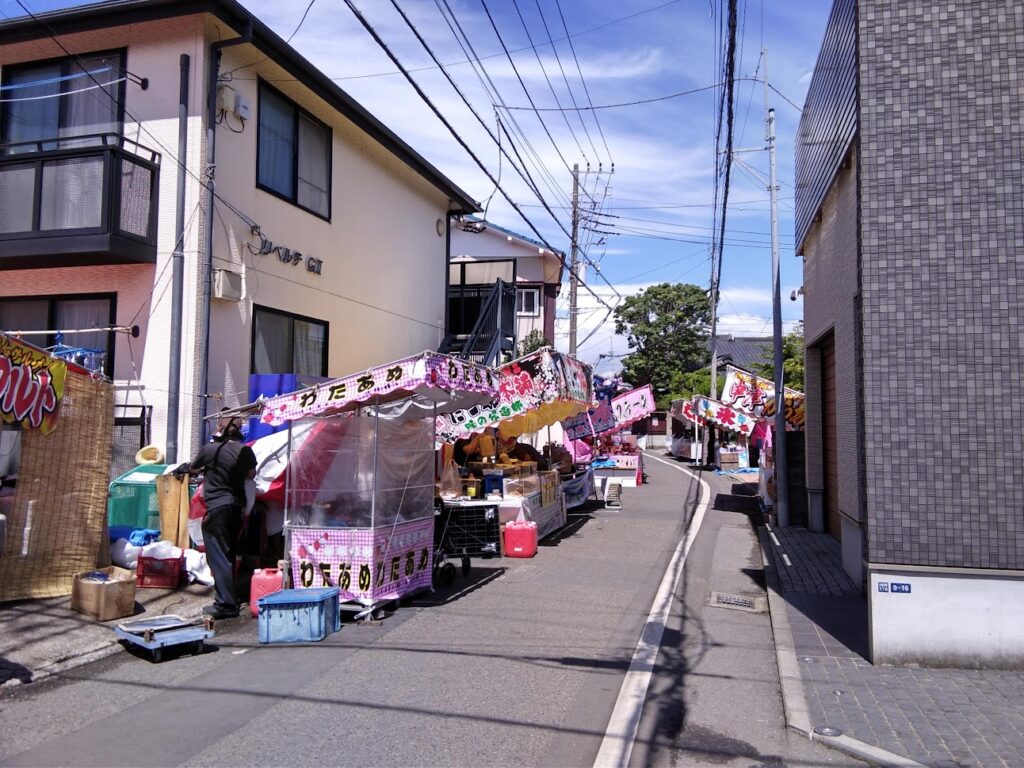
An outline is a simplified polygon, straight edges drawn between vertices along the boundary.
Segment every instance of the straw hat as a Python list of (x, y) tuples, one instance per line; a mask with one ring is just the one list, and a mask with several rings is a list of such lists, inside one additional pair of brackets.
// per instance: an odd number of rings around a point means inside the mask
[(140, 449), (135, 456), (135, 461), (137, 465), (149, 465), (161, 463), (164, 458), (164, 452), (158, 445), (150, 444)]

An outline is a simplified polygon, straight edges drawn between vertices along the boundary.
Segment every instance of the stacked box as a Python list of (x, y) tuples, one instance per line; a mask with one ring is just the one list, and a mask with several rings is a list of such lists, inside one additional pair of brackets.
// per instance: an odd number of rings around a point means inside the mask
[(136, 577), (131, 571), (115, 566), (110, 566), (73, 575), (71, 603), (70, 607), (74, 610), (91, 616), (101, 621), (107, 621), (132, 615), (134, 611), (135, 601)]
[(266, 643), (318, 642), (328, 635), (340, 630), (339, 588), (334, 587), (283, 590), (258, 598), (259, 642)]

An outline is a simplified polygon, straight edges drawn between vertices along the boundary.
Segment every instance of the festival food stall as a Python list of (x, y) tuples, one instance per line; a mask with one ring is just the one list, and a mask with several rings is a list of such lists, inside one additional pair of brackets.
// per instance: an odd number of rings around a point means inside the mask
[(620, 480), (623, 486), (634, 487), (643, 484), (643, 452), (638, 448), (636, 437), (628, 433), (630, 427), (655, 411), (655, 401), (650, 385), (619, 393), (609, 401), (603, 401), (597, 408), (562, 422), (566, 440), (580, 440), (593, 437), (594, 442), (591, 466), (599, 478), (613, 477)]
[(381, 605), (431, 585), (434, 554), (435, 424), (439, 413), (493, 400), (497, 392), (498, 374), (489, 368), (434, 352), (425, 353), (292, 393), (268, 398), (259, 403), (261, 421), (272, 426), (288, 423), (287, 454), (284, 475), (284, 528), (288, 573), (293, 587), (338, 587), (342, 604), (353, 604), (365, 616)]
[[(499, 438), (506, 439), (533, 432), (586, 410), (591, 402), (591, 376), (589, 368), (575, 359), (546, 347), (506, 364), (499, 369), (498, 397), (489, 403), (439, 416), (436, 423), (439, 439), (452, 443), (491, 428), (497, 431)], [(455, 542), (457, 554), (497, 554), (500, 547), (500, 524), (523, 517), (536, 523), (538, 538), (542, 538), (564, 526), (567, 519), (557, 471), (538, 472), (531, 462), (503, 461), (501, 454), (492, 466), (470, 467), (487, 478), (501, 478), (481, 486), (482, 499), (447, 498), (444, 505), (452, 514), (451, 522), (466, 533), (463, 542)]]

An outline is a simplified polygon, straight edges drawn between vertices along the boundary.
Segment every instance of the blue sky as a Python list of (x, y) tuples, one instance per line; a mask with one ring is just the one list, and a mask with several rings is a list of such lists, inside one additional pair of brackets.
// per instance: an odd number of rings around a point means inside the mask
[[(553, 247), (569, 251), (571, 165), (580, 164), (584, 201), (599, 212), (586, 214), (582, 241), (586, 248), (588, 290), (580, 291), (579, 356), (609, 373), (627, 348), (602, 307), (649, 284), (667, 281), (709, 285), (714, 167), (714, 126), (721, 73), (718, 3), (711, 0), (446, 0), (398, 0), (401, 7), (491, 131), (498, 132), (498, 119), (511, 134), (556, 222), (504, 158), (500, 162), (500, 182)], [(534, 234), (415, 92), (342, 0), (315, 0), (291, 44), (475, 199), (487, 204), (487, 217), (495, 223), (534, 238)], [(801, 285), (801, 266), (793, 242), (793, 141), (801, 107), (831, 6), (830, 0), (741, 0), (736, 76), (764, 78), (767, 54), (768, 104), (776, 108), (783, 316), (788, 325), (802, 317), (802, 301), (789, 301), (790, 292)], [(733, 165), (721, 282), (720, 330), (741, 335), (771, 335), (771, 277), (766, 152), (750, 152)], [(493, 175), (499, 176), (499, 149), (453, 89), (389, 1), (352, 0), (372, 26)], [(735, 147), (764, 147), (764, 87), (744, 79), (736, 84)], [(294, 33), (309, 3), (241, 0), (285, 39)], [(472, 66), (441, 10), (449, 7), (484, 68)], [(21, 0), (33, 13), (76, 3)], [(10, 18), (25, 13), (14, 0), (0, 0), (0, 14)], [(559, 322), (556, 346), (567, 347), (566, 323)], [(593, 105), (597, 110), (553, 111)], [(673, 99), (662, 97), (705, 88)]]

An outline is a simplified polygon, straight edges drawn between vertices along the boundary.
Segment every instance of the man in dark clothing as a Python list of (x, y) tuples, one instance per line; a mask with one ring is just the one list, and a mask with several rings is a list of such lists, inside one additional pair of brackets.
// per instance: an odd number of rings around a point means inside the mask
[(215, 588), (215, 602), (203, 609), (205, 613), (217, 619), (237, 616), (239, 611), (234, 582), (234, 569), (237, 544), (242, 523), (242, 515), (246, 505), (245, 480), (254, 478), (257, 464), (256, 458), (251, 448), (240, 443), (242, 436), (237, 419), (230, 419), (213, 442), (203, 446), (188, 467), (189, 474), (204, 473), (203, 494), (206, 510), (202, 525), (207, 562), (214, 576)]

